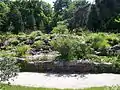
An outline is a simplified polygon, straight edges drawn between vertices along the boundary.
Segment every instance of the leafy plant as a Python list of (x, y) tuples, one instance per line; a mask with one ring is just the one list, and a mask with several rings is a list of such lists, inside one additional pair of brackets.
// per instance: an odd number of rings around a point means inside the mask
[(28, 50), (30, 50), (30, 46), (26, 45), (22, 45), (24, 46), (17, 46), (16, 49), (16, 56), (21, 57), (25, 56)]
[(81, 43), (81, 40), (77, 41), (79, 40), (74, 40), (72, 46), (72, 50), (70, 51), (72, 51), (74, 56), (77, 60), (82, 59), (86, 59), (88, 55), (92, 53), (92, 50), (90, 46), (88, 46), (88, 44), (83, 41)]
[(40, 31), (33, 31), (29, 36), (30, 39), (35, 39), (35, 37), (43, 35), (42, 34), (42, 32)]
[(37, 49), (40, 49), (44, 44), (44, 42), (40, 40), (37, 41), (36, 40), (32, 46), (33, 47)]
[(59, 22), (57, 26), (53, 28), (52, 32), (51, 33), (62, 34), (66, 34), (70, 31), (67, 29), (67, 24), (66, 26), (63, 22)]
[(106, 40), (106, 35), (104, 34), (99, 33), (101, 34), (96, 34), (93, 36), (92, 37), (90, 40), (92, 44), (92, 47), (97, 50), (100, 49), (104, 49), (110, 47), (110, 45), (107, 39)]
[(12, 38), (9, 40), (10, 44), (11, 44), (15, 46), (19, 44), (19, 40), (16, 39), (16, 38)]
[(51, 41), (51, 46), (53, 46), (55, 50), (57, 50), (60, 54), (59, 58), (65, 60), (76, 60), (81, 58), (84, 59), (82, 58), (87, 58), (87, 54), (89, 54), (91, 50), (89, 46), (87, 46), (87, 45), (83, 40), (82, 38), (78, 39), (74, 38), (69, 36), (70, 37), (60, 37), (55, 40)]
[[(9, 81), (9, 79), (16, 76), (19, 71), (19, 67), (16, 63), (18, 62), (13, 58), (5, 57), (1, 57), (3, 58), (0, 58), (0, 83), (4, 81)], [(1, 89), (3, 89), (4, 86), (1, 85)]]

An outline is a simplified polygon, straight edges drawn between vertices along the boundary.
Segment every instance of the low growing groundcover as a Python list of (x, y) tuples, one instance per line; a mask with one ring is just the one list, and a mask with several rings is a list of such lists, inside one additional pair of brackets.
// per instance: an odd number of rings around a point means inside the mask
[(120, 90), (120, 87), (119, 86), (109, 87), (95, 87), (83, 89), (63, 89), (49, 88), (37, 88), (29, 87), (17, 86), (5, 85), (3, 90)]

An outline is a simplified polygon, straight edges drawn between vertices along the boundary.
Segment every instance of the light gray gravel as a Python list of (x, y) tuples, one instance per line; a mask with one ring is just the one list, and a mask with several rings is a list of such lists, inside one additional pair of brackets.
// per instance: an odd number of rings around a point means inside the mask
[(17, 77), (14, 78), (14, 81), (10, 80), (11, 84), (13, 85), (17, 85), (26, 86), (39, 87), (56, 88), (62, 88), (60, 89), (67, 88), (83, 88), (94, 87), (105, 86), (120, 85), (120, 74), (105, 74), (107, 73), (99, 74), (54, 74), (42, 73), (38, 73), (22, 72), (24, 73), (19, 73)]

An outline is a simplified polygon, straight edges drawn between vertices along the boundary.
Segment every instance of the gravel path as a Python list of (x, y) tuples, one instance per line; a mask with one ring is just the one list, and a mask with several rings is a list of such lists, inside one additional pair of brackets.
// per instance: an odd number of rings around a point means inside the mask
[(10, 80), (11, 84), (14, 85), (30, 86), (35, 87), (40, 87), (57, 88), (62, 88), (60, 89), (67, 88), (81, 88), (92, 87), (105, 86), (120, 85), (120, 74), (105, 74), (107, 73), (101, 74), (83, 74), (85, 75), (81, 74), (56, 74), (42, 73), (38, 73), (22, 72), (24, 73), (19, 73), (17, 77), (14, 78), (14, 81)]

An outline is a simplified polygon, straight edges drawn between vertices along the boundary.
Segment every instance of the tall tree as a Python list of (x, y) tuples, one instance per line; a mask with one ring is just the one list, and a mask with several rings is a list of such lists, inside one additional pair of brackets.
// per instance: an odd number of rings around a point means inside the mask
[(64, 14), (69, 7), (72, 2), (71, 0), (56, 0), (54, 3), (54, 10), (53, 21), (53, 23), (54, 21), (53, 26), (56, 26), (58, 21), (61, 21), (65, 19), (63, 16), (64, 16)]
[(7, 15), (10, 11), (10, 9), (7, 4), (3, 3), (5, 2), (0, 2), (0, 31), (6, 31), (6, 30), (8, 27), (8, 19)]

